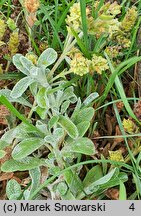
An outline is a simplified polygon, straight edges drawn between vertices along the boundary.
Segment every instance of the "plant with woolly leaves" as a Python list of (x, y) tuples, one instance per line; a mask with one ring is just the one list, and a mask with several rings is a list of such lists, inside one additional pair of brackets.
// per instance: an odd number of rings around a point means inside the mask
[(21, 97), (21, 96), (31, 84), (36, 83), (39, 85), (46, 87), (49, 85), (47, 80), (47, 76), (46, 76), (49, 71), (50, 70), (46, 68), (55, 62), (57, 58), (57, 54), (55, 50), (51, 48), (48, 48), (41, 54), (39, 58), (36, 66), (27, 58), (22, 55), (23, 54), (18, 54), (14, 55), (13, 59), (13, 63), (19, 71), (20, 71), (27, 76), (23, 78), (18, 82), (17, 82), (12, 91), (10, 95), (11, 95), (12, 98), (17, 98)]

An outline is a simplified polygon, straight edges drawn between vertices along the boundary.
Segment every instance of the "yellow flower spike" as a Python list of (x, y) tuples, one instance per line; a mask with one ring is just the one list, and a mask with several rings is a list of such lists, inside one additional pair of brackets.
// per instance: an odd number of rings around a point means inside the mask
[(24, 3), (25, 9), (30, 13), (35, 13), (38, 9), (40, 4), (39, 0), (25, 0)]
[(133, 121), (129, 119), (126, 119), (124, 118), (122, 123), (124, 128), (127, 133), (134, 133), (137, 129), (137, 127)]
[(6, 29), (6, 25), (4, 21), (5, 20), (0, 19), (0, 39), (1, 41), (3, 37)]
[(15, 31), (10, 34), (10, 38), (8, 44), (8, 49), (11, 53), (12, 56), (18, 52), (19, 40), (19, 38), (18, 31)]
[(133, 6), (132, 8), (128, 9), (128, 10), (124, 18), (121, 23), (121, 26), (120, 27), (122, 31), (126, 32), (130, 32), (132, 29), (136, 21), (138, 15), (137, 10), (137, 8)]
[(80, 31), (81, 19), (80, 3), (74, 3), (72, 7), (70, 9), (70, 15), (67, 16), (66, 21), (66, 22), (68, 26), (73, 28), (74, 30), (78, 32)]
[(113, 161), (118, 161), (116, 162), (124, 161), (124, 158), (123, 158), (121, 150), (116, 150), (118, 151), (109, 151), (109, 159)]

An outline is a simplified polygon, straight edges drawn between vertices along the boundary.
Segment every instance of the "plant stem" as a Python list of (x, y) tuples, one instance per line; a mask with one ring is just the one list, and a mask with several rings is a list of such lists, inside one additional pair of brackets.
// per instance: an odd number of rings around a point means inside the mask
[(30, 111), (28, 115), (28, 119), (30, 119), (34, 111), (34, 109), (36, 105), (37, 104), (35, 100), (34, 101), (34, 102)]
[[(77, 41), (75, 38), (72, 42), (72, 36), (70, 37), (68, 37), (67, 40), (66, 44), (65, 44), (63, 53), (61, 55), (54, 66), (51, 70), (48, 75), (48, 79), (50, 79), (51, 78), (58, 67), (65, 58), (67, 54), (76, 43)], [(80, 32), (78, 36), (79, 36), (80, 39), (83, 35), (83, 32)]]

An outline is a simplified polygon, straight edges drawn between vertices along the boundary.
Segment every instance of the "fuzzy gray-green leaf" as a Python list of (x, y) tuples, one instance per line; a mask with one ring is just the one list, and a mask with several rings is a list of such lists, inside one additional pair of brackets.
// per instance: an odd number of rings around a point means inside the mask
[(60, 115), (58, 123), (67, 133), (71, 138), (76, 139), (78, 136), (78, 130), (74, 123), (68, 118), (68, 117)]
[(16, 160), (12, 159), (8, 160), (4, 163), (2, 164), (1, 169), (4, 172), (8, 172), (23, 171), (30, 170), (43, 165), (45, 164), (44, 160), (42, 159), (30, 157), (27, 157), (21, 160)]
[(32, 137), (30, 138), (24, 139), (24, 140), (19, 143), (19, 144), (15, 146), (14, 150), (12, 151), (12, 155), (13, 159), (18, 160), (23, 158), (29, 155), (33, 152), (39, 148), (44, 144), (44, 140), (40, 138)]
[(6, 188), (6, 194), (9, 200), (17, 200), (19, 196), (20, 196), (22, 192), (20, 184), (14, 179), (12, 179), (8, 181)]
[(12, 90), (10, 96), (14, 98), (19, 98), (26, 90), (30, 84), (34, 82), (34, 80), (30, 77), (26, 77), (22, 78), (19, 82), (18, 81)]
[(57, 57), (57, 53), (54, 49), (50, 48), (49, 48), (44, 51), (43, 52), (40, 56), (38, 60), (38, 66), (42, 66), (46, 67), (52, 64), (56, 61)]

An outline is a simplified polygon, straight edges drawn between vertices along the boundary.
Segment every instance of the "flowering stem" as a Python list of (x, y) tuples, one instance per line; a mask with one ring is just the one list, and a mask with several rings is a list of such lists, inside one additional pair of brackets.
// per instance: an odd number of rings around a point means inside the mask
[[(63, 53), (61, 55), (54, 66), (51, 70), (48, 75), (48, 79), (50, 79), (53, 75), (56, 70), (63, 60), (65, 59), (66, 55), (75, 44), (76, 44), (77, 40), (75, 38), (72, 42), (72, 36), (70, 37), (68, 36), (66, 44), (65, 44)], [(78, 34), (79, 38), (82, 38), (83, 34), (83, 32), (80, 32), (79, 36)]]
[(65, 77), (64, 76), (71, 73), (70, 71), (64, 71), (66, 70), (63, 71), (53, 78), (50, 82), (50, 83), (54, 83), (53, 82), (61, 77)]

